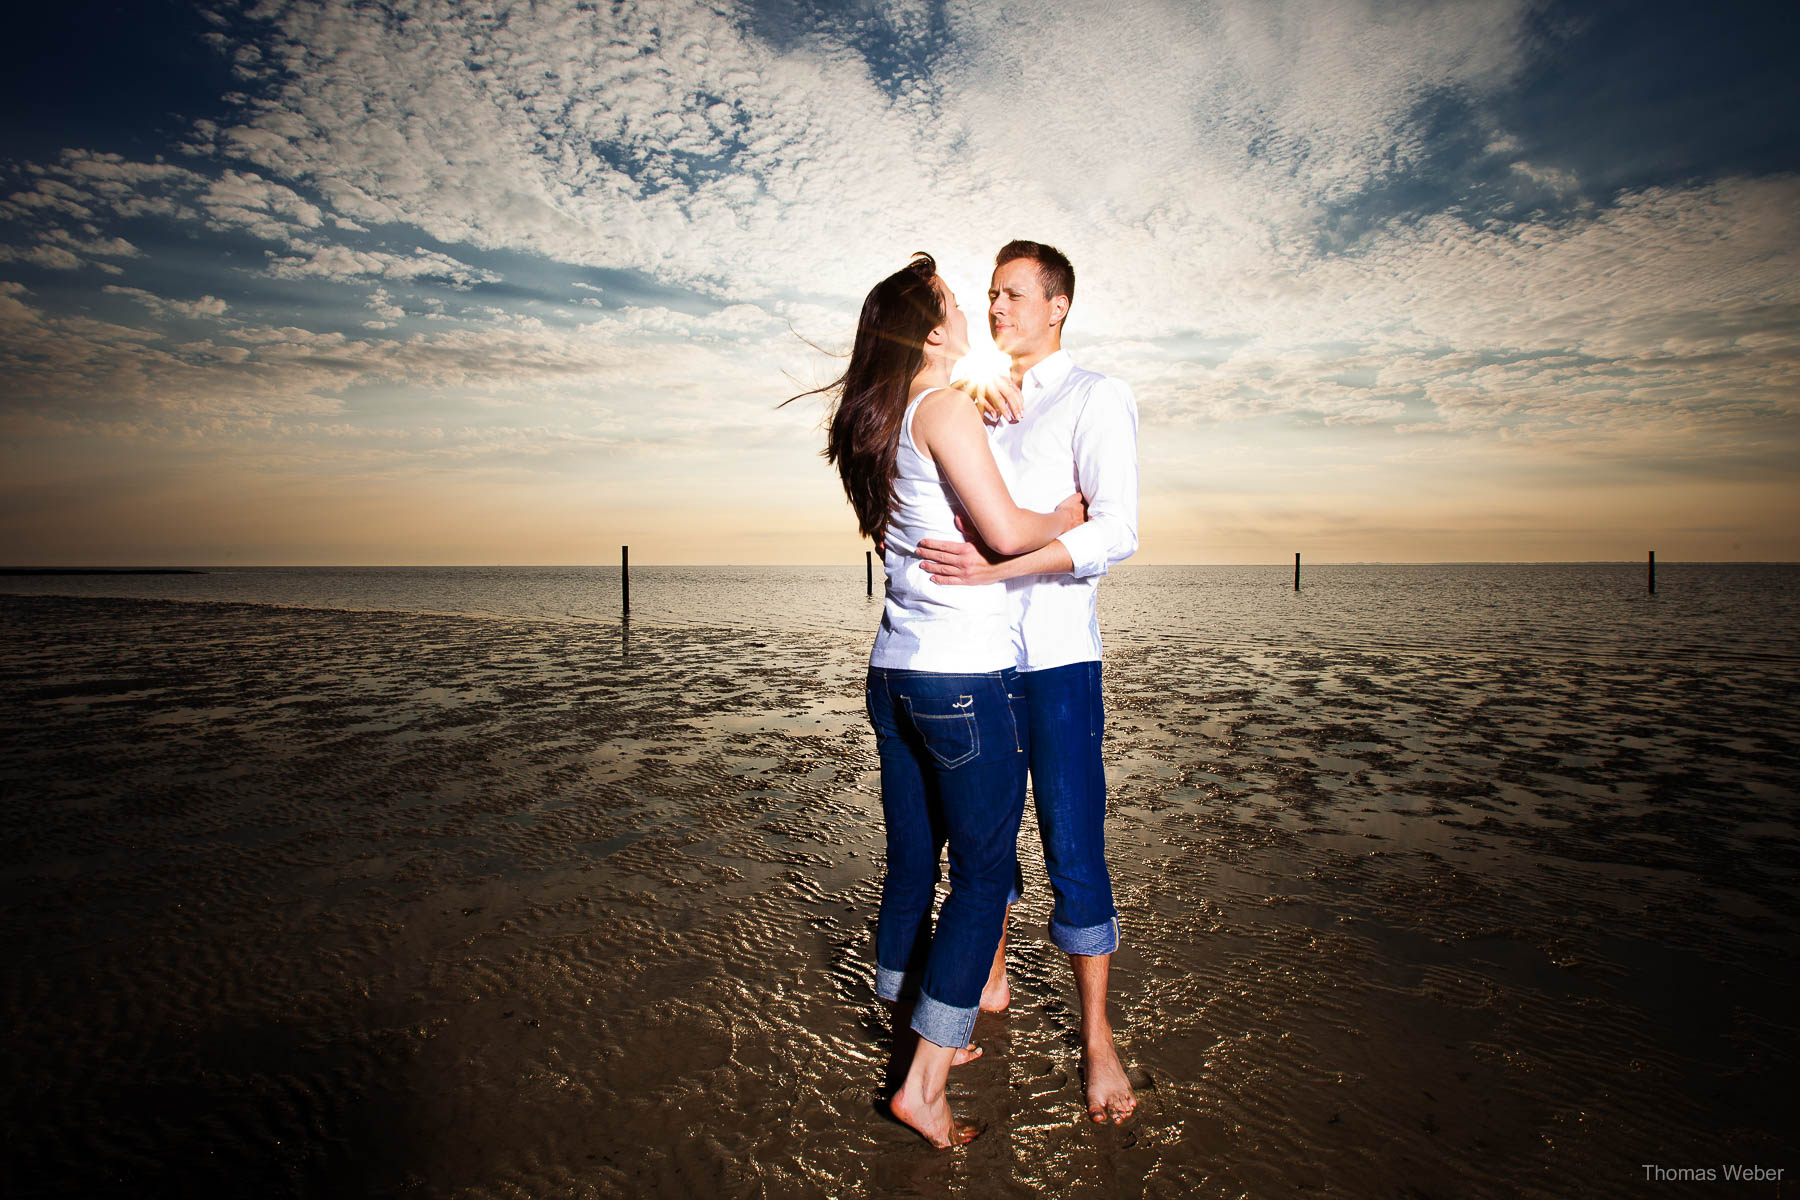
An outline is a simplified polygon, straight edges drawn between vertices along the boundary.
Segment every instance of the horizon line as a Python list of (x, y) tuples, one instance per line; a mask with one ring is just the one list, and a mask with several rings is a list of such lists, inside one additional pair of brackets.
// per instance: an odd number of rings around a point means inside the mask
[[(170, 572), (245, 569), (620, 569), (617, 562), (514, 563), (504, 562), (169, 562), (165, 563), (49, 563), (0, 565), (0, 575), (66, 572)], [(1618, 559), (1305, 559), (1306, 566), (1385, 566), (1646, 565), (1647, 558)], [(857, 564), (838, 561), (799, 563), (737, 562), (644, 562), (633, 564), (638, 567), (725, 568), (852, 568)], [(1292, 560), (1255, 562), (1195, 562), (1119, 563), (1110, 570), (1173, 567), (1261, 567), (1292, 569)], [(1714, 565), (1800, 565), (1800, 559), (1679, 559), (1658, 557), (1657, 564)]]

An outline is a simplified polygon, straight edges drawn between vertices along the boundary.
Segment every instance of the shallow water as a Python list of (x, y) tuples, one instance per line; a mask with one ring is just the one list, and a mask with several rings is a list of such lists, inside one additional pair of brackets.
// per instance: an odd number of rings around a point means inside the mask
[[(1423, 618), (1397, 618), (1386, 644), (1340, 614), (1294, 645), (1249, 622), (1183, 637), (1143, 635), (1132, 588), (1108, 583), (1109, 835), (1126, 941), (1114, 964), (1114, 1019), (1145, 1103), (1123, 1130), (1084, 1121), (1068, 970), (1041, 932), (1049, 908), (1041, 881), (1018, 910), (1012, 1012), (977, 1027), (988, 1055), (952, 1075), (953, 1104), (991, 1126), (968, 1150), (940, 1155), (878, 1114), (887, 1029), (868, 982), (880, 843), (873, 746), (860, 712), (865, 633), (460, 617), (125, 600), (0, 597), (0, 928), (9, 1190), (64, 1195), (243, 1194), (439, 1196), (840, 1195), (1640, 1195), (1646, 1165), (1760, 1164), (1795, 1176), (1799, 1039), (1788, 980), (1800, 910), (1795, 659), (1752, 629), (1737, 658), (1631, 653), (1631, 637), (1551, 630), (1539, 644), (1434, 637)], [(1594, 601), (1641, 615), (1672, 593)], [(1028, 880), (1043, 879), (1030, 830), (1022, 845)], [(1297, 604), (1326, 607), (1324, 581)], [(1333, 611), (1380, 612), (1376, 597)]]
[[(1649, 596), (1643, 564), (1307, 565), (1299, 593), (1292, 587), (1292, 567), (1120, 566), (1101, 589), (1102, 626), (1109, 644), (1144, 640), (1374, 650), (1457, 650), (1476, 653), (1800, 663), (1800, 565), (1667, 563), (1657, 567), (1657, 593)], [(195, 575), (0, 576), (0, 593), (223, 601), (359, 611), (389, 611), (610, 624), (619, 621), (623, 598), (618, 567), (358, 567), (350, 568), (209, 568)], [(836, 630), (870, 636), (880, 618), (881, 591), (867, 595), (864, 569), (857, 567), (637, 567), (631, 573), (631, 620), (640, 626), (782, 631)]]

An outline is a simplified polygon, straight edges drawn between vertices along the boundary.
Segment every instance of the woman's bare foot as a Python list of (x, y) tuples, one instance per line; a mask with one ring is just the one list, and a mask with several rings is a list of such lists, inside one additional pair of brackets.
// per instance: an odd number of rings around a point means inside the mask
[(910, 1078), (890, 1100), (890, 1110), (895, 1118), (916, 1131), (935, 1147), (942, 1149), (969, 1143), (984, 1130), (979, 1124), (955, 1119), (950, 1110), (946, 1096), (940, 1093), (932, 1103), (914, 1091)]
[(979, 1003), (980, 1011), (990, 1013), (1004, 1012), (1010, 1004), (1010, 984), (1006, 972), (1002, 971), (996, 976), (991, 976), (982, 991)]
[(1122, 1124), (1131, 1116), (1138, 1102), (1108, 1031), (1104, 1037), (1091, 1040), (1083, 1054), (1083, 1067), (1086, 1080), (1086, 1095), (1089, 1114), (1096, 1123)]
[(953, 1067), (962, 1065), (980, 1058), (984, 1052), (981, 1046), (971, 1043), (969, 1046), (956, 1050), (949, 1065)]

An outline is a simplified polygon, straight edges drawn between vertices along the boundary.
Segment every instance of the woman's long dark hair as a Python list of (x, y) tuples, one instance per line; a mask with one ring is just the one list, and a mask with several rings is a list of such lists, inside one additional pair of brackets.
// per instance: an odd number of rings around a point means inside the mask
[(828, 416), (828, 439), (823, 455), (836, 466), (863, 533), (872, 538), (882, 538), (894, 501), (893, 489), (897, 446), (911, 382), (924, 367), (927, 336), (947, 319), (943, 297), (935, 285), (936, 265), (931, 255), (919, 251), (907, 266), (884, 279), (872, 289), (863, 303), (848, 367), (838, 380), (815, 391), (836, 394)]

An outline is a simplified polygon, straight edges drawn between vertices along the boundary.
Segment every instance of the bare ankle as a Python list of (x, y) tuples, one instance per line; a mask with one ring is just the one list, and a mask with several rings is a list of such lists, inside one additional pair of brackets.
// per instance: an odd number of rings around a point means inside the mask
[(979, 1000), (980, 1011), (994, 1013), (1005, 1011), (1010, 1002), (1010, 983), (1006, 974), (1002, 971), (998, 976), (992, 977), (984, 987)]

